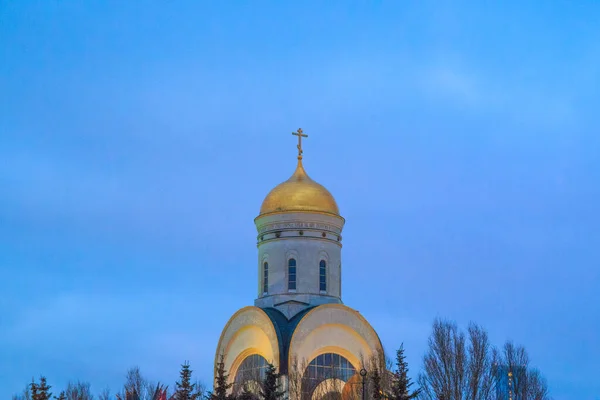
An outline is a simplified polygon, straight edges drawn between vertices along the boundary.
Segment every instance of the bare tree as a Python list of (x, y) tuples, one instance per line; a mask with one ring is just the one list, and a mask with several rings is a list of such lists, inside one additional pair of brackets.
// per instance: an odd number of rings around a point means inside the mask
[(126, 381), (124, 385), (123, 392), (116, 394), (116, 400), (159, 400), (166, 397), (167, 391), (167, 387), (159, 383), (150, 382), (141, 375), (139, 367), (133, 367), (128, 370), (126, 376)]
[(501, 365), (505, 367), (511, 378), (512, 387), (516, 395), (520, 399), (526, 391), (527, 383), (527, 371), (529, 364), (529, 357), (523, 346), (515, 346), (511, 341), (507, 341), (504, 346), (501, 362)]
[(465, 396), (467, 400), (492, 399), (496, 381), (493, 366), (497, 361), (497, 352), (490, 344), (487, 332), (476, 324), (472, 323), (468, 326), (469, 343), (468, 347), (467, 380), (468, 390)]
[(445, 400), (462, 400), (465, 387), (465, 368), (466, 358), (464, 334), (459, 332), (456, 324), (448, 321), (434, 320), (433, 330), (428, 342), (428, 350), (424, 357), (424, 371), (418, 376), (418, 383), (422, 390), (420, 398), (430, 400), (438, 399)]
[(139, 366), (131, 367), (127, 372), (126, 377), (126, 381), (124, 387), (125, 393), (137, 393), (141, 397), (145, 393), (148, 386), (148, 381), (141, 375)]
[(196, 380), (195, 383), (196, 392), (198, 395), (198, 399), (203, 399), (205, 398), (207, 393), (207, 389), (205, 384), (199, 380)]
[(468, 329), (468, 341), (465, 334), (459, 330), (454, 322), (438, 320), (434, 321), (433, 330), (428, 343), (428, 350), (424, 358), (424, 371), (418, 376), (418, 383), (422, 390), (419, 396), (420, 399), (465, 400), (492, 400), (494, 393), (494, 384), (495, 380), (492, 366), (495, 361), (495, 352), (491, 346), (486, 331), (472, 322)]
[(527, 384), (527, 389), (526, 398), (529, 400), (549, 400), (549, 391), (546, 380), (541, 376), (540, 372), (536, 369), (531, 369), (528, 371)]
[(418, 398), (422, 400), (494, 400), (505, 391), (515, 400), (548, 400), (548, 386), (538, 371), (530, 368), (528, 354), (522, 346), (516, 346), (511, 342), (506, 343), (500, 353), (490, 343), (486, 331), (472, 322), (468, 329), (468, 337), (458, 329), (454, 322), (435, 320), (429, 342), (428, 349), (424, 357), (424, 367), (418, 378), (418, 382), (422, 390)]
[(67, 400), (93, 400), (94, 397), (90, 390), (90, 383), (77, 381), (78, 382), (69, 382), (67, 386), (65, 393)]
[(27, 385), (26, 386), (21, 394), (16, 394), (12, 396), (12, 400), (31, 400), (30, 387), (31, 386)]
[(298, 360), (297, 356), (294, 356), (288, 368), (288, 389), (290, 400), (303, 400), (307, 396), (303, 396), (303, 379), (308, 363), (305, 359)]
[(513, 391), (514, 400), (545, 400), (549, 398), (547, 383), (538, 370), (530, 368), (529, 361), (529, 357), (524, 347), (515, 345), (511, 341), (507, 341), (504, 346), (502, 354), (499, 360), (499, 364), (502, 368), (502, 372), (508, 374), (511, 384), (509, 390)]
[(98, 399), (101, 400), (110, 400), (110, 389), (107, 387), (102, 390), (98, 396)]

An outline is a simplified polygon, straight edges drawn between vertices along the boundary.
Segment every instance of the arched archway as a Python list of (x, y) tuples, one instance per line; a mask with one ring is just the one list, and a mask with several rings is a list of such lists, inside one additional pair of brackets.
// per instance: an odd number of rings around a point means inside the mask
[(345, 385), (352, 377), (356, 375), (356, 369), (350, 361), (341, 355), (334, 353), (324, 353), (314, 358), (305, 369), (302, 378), (302, 397), (317, 400), (336, 400), (341, 399), (341, 395)]
[(245, 387), (253, 393), (258, 395), (262, 381), (264, 380), (268, 366), (268, 362), (265, 358), (258, 354), (251, 354), (244, 358), (244, 359), (236, 370), (232, 389), (233, 393), (238, 394), (242, 392)]

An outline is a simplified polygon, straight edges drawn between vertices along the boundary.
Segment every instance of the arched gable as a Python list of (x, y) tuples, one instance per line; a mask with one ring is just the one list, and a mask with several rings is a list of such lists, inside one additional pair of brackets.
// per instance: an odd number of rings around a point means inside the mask
[(289, 347), (288, 362), (291, 366), (293, 359), (310, 361), (321, 354), (328, 353), (337, 353), (348, 359), (353, 365), (358, 366), (375, 356), (383, 358), (383, 349), (379, 338), (375, 331), (365, 318), (355, 310), (341, 304), (326, 304), (314, 308), (304, 315), (296, 327), (290, 341)]
[(229, 376), (230, 382), (234, 379), (237, 369), (243, 360), (248, 356), (254, 354), (259, 354), (276, 367), (279, 368), (280, 354), (279, 350), (280, 346), (277, 332), (270, 318), (261, 308), (250, 306), (241, 309), (232, 316), (226, 325), (220, 337), (215, 356), (215, 377), (216, 375), (216, 367), (220, 361), (221, 355), (224, 355), (224, 360), (225, 368)]

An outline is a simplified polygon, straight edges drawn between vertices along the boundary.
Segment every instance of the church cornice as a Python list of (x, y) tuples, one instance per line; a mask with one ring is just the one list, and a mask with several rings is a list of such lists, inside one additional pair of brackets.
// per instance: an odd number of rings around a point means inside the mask
[(264, 243), (284, 240), (299, 239), (308, 240), (312, 240), (324, 242), (332, 242), (342, 248), (342, 243), (334, 238), (328, 237), (322, 237), (303, 235), (285, 235), (281, 234), (279, 237), (274, 233), (270, 234), (260, 235), (257, 240), (257, 247)]
[(294, 210), (292, 211), (279, 211), (271, 212), (259, 215), (254, 220), (255, 222), (260, 219), (266, 217), (270, 217), (280, 215), (287, 215), (291, 213), (298, 214), (315, 214), (327, 216), (342, 220), (341, 221), (343, 225), (345, 223), (345, 219), (341, 216), (337, 214), (333, 213), (326, 212), (314, 210)]

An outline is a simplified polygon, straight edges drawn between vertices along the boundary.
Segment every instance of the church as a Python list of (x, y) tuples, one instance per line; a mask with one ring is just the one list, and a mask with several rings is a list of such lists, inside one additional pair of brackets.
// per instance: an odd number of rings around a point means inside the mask
[(295, 134), (298, 138), (298, 153), (296, 169), (289, 179), (273, 188), (266, 196), (254, 221), (256, 226), (258, 256), (256, 268), (257, 276), (255, 305), (242, 308), (230, 318), (223, 330), (218, 343), (215, 360), (215, 372), (219, 363), (223, 362), (234, 392), (239, 393), (244, 387), (256, 392), (270, 362), (282, 374), (281, 385), (290, 400), (354, 399), (368, 371), (368, 362), (383, 362), (382, 344), (375, 330), (361, 314), (342, 302), (342, 232), (345, 221), (332, 194), (324, 187), (309, 177), (303, 165), (302, 137), (307, 137), (300, 128)]

